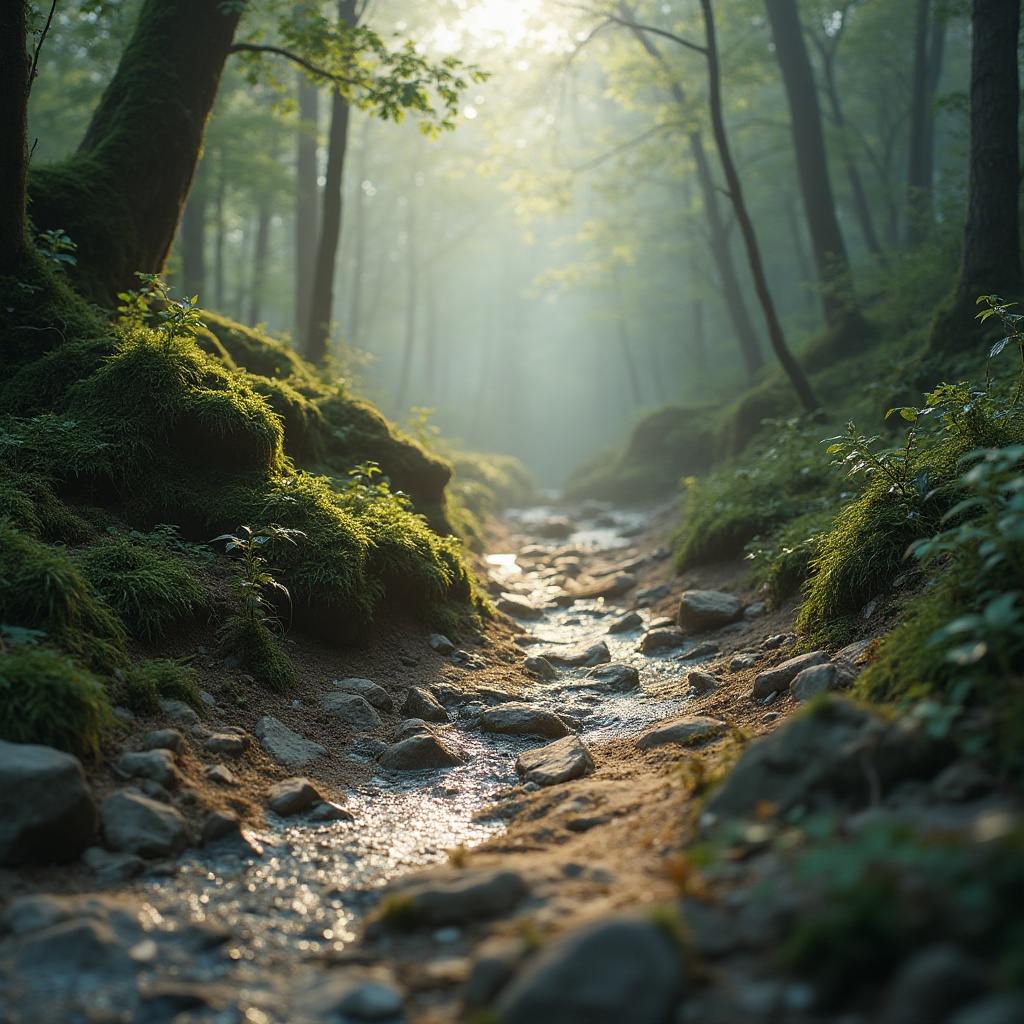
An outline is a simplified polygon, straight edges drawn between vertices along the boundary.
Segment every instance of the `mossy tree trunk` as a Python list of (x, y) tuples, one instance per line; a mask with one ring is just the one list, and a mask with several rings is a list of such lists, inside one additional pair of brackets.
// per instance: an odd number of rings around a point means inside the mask
[(953, 299), (937, 316), (931, 332), (930, 347), (941, 352), (977, 346), (981, 335), (973, 320), (977, 295), (997, 293), (1007, 300), (1020, 298), (1024, 291), (1020, 249), (1018, 124), (1019, 104), (1019, 76), (1017, 46), (1021, 15), (1019, 0), (973, 0), (971, 17), (972, 33), (970, 96), (970, 134), (967, 207), (960, 267)]
[(77, 284), (94, 300), (109, 304), (120, 290), (137, 286), (135, 271), (161, 272), (170, 252), (201, 151), (204, 130), (216, 97), (224, 65), (244, 4), (201, 0), (144, 0), (135, 29), (76, 153), (63, 163), (34, 172), (30, 177), (31, 213), (37, 229), (64, 229), (78, 246)]
[(26, 192), (27, 127), (27, 107), (30, 82), (30, 63), (26, 45), (26, 6), (24, 0), (0, 0), (0, 96), (4, 97), (0, 103), (0, 171), (0, 275), (11, 273), (26, 244), (25, 200)]

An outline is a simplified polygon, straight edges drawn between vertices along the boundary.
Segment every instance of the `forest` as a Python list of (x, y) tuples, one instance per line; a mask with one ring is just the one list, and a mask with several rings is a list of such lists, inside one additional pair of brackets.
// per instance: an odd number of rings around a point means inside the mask
[(285, 1024), (1016, 1024), (1024, 1019), (1024, 270), (1020, 253), (1020, 0), (97, 0), (0, 0), (0, 1020)]

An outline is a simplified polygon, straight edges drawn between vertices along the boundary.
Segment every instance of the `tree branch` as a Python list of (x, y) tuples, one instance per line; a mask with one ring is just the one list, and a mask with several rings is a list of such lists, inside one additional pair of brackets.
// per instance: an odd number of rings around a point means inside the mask
[(38, 63), (42, 47), (53, 20), (57, 4), (57, 0), (52, 0), (48, 16), (42, 31), (34, 52), (28, 80), (30, 91), (37, 74)]
[(356, 85), (354, 80), (332, 72), (313, 64), (293, 52), (277, 46), (248, 43), (235, 43), (229, 48), (229, 53), (247, 52), (258, 53), (265, 53), (283, 57), (304, 69), (312, 75), (338, 83), (350, 85)]
[(660, 36), (670, 40), (681, 46), (706, 57), (708, 53), (707, 48), (659, 27), (641, 24), (629, 19), (621, 17), (613, 13), (603, 11), (595, 13), (599, 13), (610, 21), (624, 26), (636, 31), (638, 30)]

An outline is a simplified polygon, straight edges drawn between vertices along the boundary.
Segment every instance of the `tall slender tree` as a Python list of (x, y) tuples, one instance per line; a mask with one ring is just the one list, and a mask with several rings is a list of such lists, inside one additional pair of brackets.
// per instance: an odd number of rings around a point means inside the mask
[(0, 275), (10, 273), (14, 268), (26, 242), (25, 201), (26, 195), (27, 125), (27, 109), (31, 69), (27, 46), (27, 21), (25, 0), (0, 0), (0, 93), (4, 97), (0, 104), (0, 139), (5, 140), (0, 150)]
[(316, 262), (319, 210), (317, 143), (319, 108), (319, 90), (302, 72), (299, 76), (298, 94), (300, 123), (296, 157), (295, 283), (295, 320), (299, 339), (305, 339), (308, 333), (312, 282)]

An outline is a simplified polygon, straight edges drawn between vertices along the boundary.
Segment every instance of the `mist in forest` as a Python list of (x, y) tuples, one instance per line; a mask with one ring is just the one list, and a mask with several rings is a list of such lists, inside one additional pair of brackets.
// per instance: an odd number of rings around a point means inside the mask
[[(642, 413), (660, 405), (728, 397), (756, 381), (773, 357), (735, 215), (729, 204), (709, 117), (705, 26), (700, 3), (577, 4), (538, 0), (384, 0), (366, 5), (342, 2), (341, 10), (436, 61), (451, 56), (487, 74), (459, 91), (453, 131), (424, 134), (414, 112), (398, 124), (348, 103), (328, 358), (332, 372), (423, 438), (440, 434), (466, 447), (518, 455), (546, 485), (558, 485), (574, 467), (623, 440)], [(912, 275), (907, 238), (928, 233), (930, 260), (954, 251), (965, 193), (967, 20), (954, 12), (921, 28), (917, 4), (870, 0), (799, 5), (827, 156), (831, 201), (859, 295), (868, 300), (896, 270)], [(168, 272), (174, 294), (197, 294), (201, 305), (289, 339), (301, 352), (328, 201), (331, 141), (338, 106), (327, 83), (282, 60), (241, 52), (228, 63)], [(797, 353), (828, 317), (791, 126), (793, 118), (768, 5), (759, 0), (730, 0), (715, 6), (725, 124), (781, 325)], [(41, 51), (30, 107), (32, 163), (41, 166), (73, 151), (131, 31), (139, 4), (61, 3)], [(273, 19), (256, 8), (247, 14), (240, 37), (258, 39)], [(923, 122), (929, 133), (924, 185), (913, 134)], [(913, 213), (925, 184), (924, 222)]]

